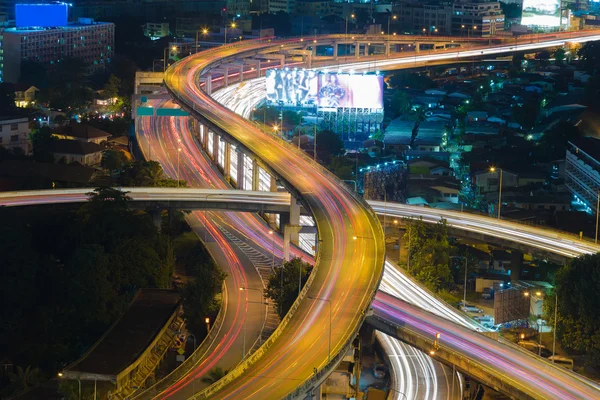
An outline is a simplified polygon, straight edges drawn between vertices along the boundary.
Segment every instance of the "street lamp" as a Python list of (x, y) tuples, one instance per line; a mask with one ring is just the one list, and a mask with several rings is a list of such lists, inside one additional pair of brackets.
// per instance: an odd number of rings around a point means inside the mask
[[(196, 338), (194, 334), (193, 333), (189, 333), (188, 336), (191, 336), (193, 339), (193, 348), (192, 355), (195, 351), (196, 347)], [(195, 375), (192, 379), (192, 393), (195, 394), (195, 383), (196, 377)]]
[[(258, 289), (255, 288), (239, 287), (240, 292), (241, 291), (245, 291), (245, 298), (246, 308), (247, 308), (249, 303), (248, 298), (248, 292), (249, 290), (253, 290), (258, 291), (261, 295), (262, 298), (262, 291)], [(246, 352), (246, 331), (247, 333), (246, 322), (247, 318), (244, 318), (244, 324), (243, 345), (243, 349), (242, 360), (246, 359), (245, 358)], [(264, 304), (261, 301), (260, 304)], [(262, 311), (261, 313), (261, 318), (262, 316)]]
[[(164, 72), (166, 71), (167, 61), (167, 51), (169, 48), (170, 47), (165, 47), (167, 48), (164, 48), (163, 69), (163, 73)], [(178, 48), (176, 47), (178, 46), (174, 45), (170, 48), (172, 50), (170, 51), (176, 52)]]
[(199, 30), (196, 31), (196, 49), (195, 53), (199, 52), (198, 51), (199, 45), (199, 32), (202, 32), (202, 34), (204, 37), (208, 34), (208, 30), (207, 28), (203, 28), (201, 31)]
[(318, 297), (308, 296), (306, 297), (313, 300), (317, 300), (327, 302), (329, 306), (329, 329), (328, 350), (328, 363), (332, 362), (331, 361), (331, 333), (332, 327), (331, 306), (331, 301), (327, 299), (322, 298)]
[(468, 261), (466, 257), (464, 256), (450, 256), (451, 260), (452, 258), (463, 259), (464, 261), (465, 272), (464, 279), (464, 291), (463, 306), (466, 306), (466, 302), (467, 282), (467, 273)]
[(498, 205), (498, 215), (497, 217), (499, 221), (501, 218), (501, 206), (502, 186), (502, 179), (503, 173), (502, 168), (491, 167), (489, 172), (495, 172), (497, 168), (499, 172), (499, 186)]
[(556, 288), (555, 289), (555, 294), (554, 292), (555, 300), (554, 320), (553, 335), (553, 351), (552, 349), (553, 361), (551, 362), (555, 363), (555, 359), (554, 361), (555, 356), (556, 340), (557, 319), (558, 299), (558, 294)]
[[(225, 27), (224, 44), (228, 43), (227, 42), (227, 24)], [(235, 29), (236, 27), (236, 23), (234, 22), (232, 22), (231, 25), (230, 25), (232, 29)]]
[[(538, 355), (541, 356), (542, 336), (542, 328), (541, 323), (538, 323), (539, 315), (535, 314), (534, 315), (536, 318), (536, 324), (538, 328), (539, 336), (539, 338)], [(541, 290), (534, 293), (539, 298), (541, 298), (542, 294)], [(523, 294), (525, 297), (529, 297), (530, 293), (529, 292), (525, 292)], [(531, 299), (530, 302), (529, 313), (532, 314)]]
[[(344, 46), (345, 50), (345, 60), (347, 60), (348, 46), (347, 40), (348, 32), (348, 16), (346, 16), (345, 21), (345, 42), (346, 42)], [(350, 18), (355, 18), (355, 15), (351, 13)], [(337, 44), (336, 45), (337, 47)]]
[(180, 147), (176, 150), (178, 150), (177, 155), (177, 188), (179, 188), (180, 182), (180, 154), (182, 150), (182, 148)]
[(397, 18), (397, 16), (395, 15), (392, 15), (388, 16), (388, 31), (387, 29), (388, 33), (387, 32), (388, 36), (388, 40), (389, 39), (390, 31), (390, 23), (391, 19), (396, 20)]

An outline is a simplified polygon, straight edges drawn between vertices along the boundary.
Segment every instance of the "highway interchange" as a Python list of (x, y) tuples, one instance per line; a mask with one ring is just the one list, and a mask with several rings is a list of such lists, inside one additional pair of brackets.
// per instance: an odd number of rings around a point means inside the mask
[[(362, 321), (360, 310), (365, 311), (370, 301), (370, 296), (357, 296), (337, 288), (333, 275), (343, 278), (339, 273), (345, 264), (335, 261), (360, 257), (367, 266), (348, 275), (343, 284), (351, 288), (360, 275), (365, 276), (366, 286), (349, 289), (367, 293), (372, 285), (378, 283), (378, 264), (383, 265), (383, 251), (375, 240), (362, 239), (355, 250), (341, 238), (327, 237), (327, 232), (346, 232), (346, 236), (376, 237), (382, 233), (375, 231), (378, 225), (360, 202), (345, 188), (333, 187), (334, 181), (320, 169), (311, 165), (308, 171), (291, 176), (287, 171), (305, 166), (308, 160), (286, 148), (285, 144), (260, 131), (213, 102), (194, 87), (171, 77), (170, 85), (187, 97), (183, 101), (193, 100), (193, 107), (210, 105), (211, 122), (226, 130), (248, 150), (269, 162), (271, 167), (290, 186), (299, 191), (314, 214), (321, 237), (326, 242), (319, 253), (317, 275), (309, 290), (310, 297), (332, 296), (331, 300), (349, 301), (360, 313), (354, 314), (333, 304), (336, 328), (348, 325), (352, 328), (337, 331), (335, 353), (343, 349)], [(292, 320), (285, 328), (284, 340), (275, 340), (272, 346), (280, 350), (267, 352), (249, 362), (238, 374), (231, 374), (231, 384), (214, 388), (209, 394), (213, 396), (239, 398), (268, 396), (263, 398), (284, 397), (303, 381), (311, 378), (315, 364), (324, 369), (329, 355), (323, 343), (307, 343), (305, 334), (323, 337), (326, 326), (327, 303), (304, 300), (296, 312), (303, 317), (296, 321), (311, 321), (310, 325)], [(155, 135), (150, 144), (154, 153), (151, 157), (160, 161), (171, 176), (175, 176), (174, 153), (167, 148), (184, 148), (180, 173), (194, 187), (207, 184), (218, 189), (228, 188), (223, 182), (219, 183), (207, 171), (215, 172), (209, 161), (201, 154), (188, 131), (187, 122), (176, 121), (176, 117), (164, 117), (151, 124), (168, 124), (143, 131), (146, 136)], [(488, 229), (495, 234), (501, 234), (513, 239), (527, 240), (529, 244), (571, 257), (581, 254), (596, 252), (597, 246), (547, 231), (504, 223), (497, 224), (484, 217), (451, 214), (443, 216), (452, 224), (475, 230)], [(466, 317), (438, 301), (427, 293), (407, 294), (406, 288), (419, 292), (421, 288), (413, 283), (399, 283), (407, 278), (388, 263), (381, 289), (449, 319), (455, 323), (445, 322), (442, 342), (459, 346), (453, 338), (471, 335), (470, 347), (483, 336), (472, 331), (478, 327)], [(259, 249), (269, 249), (273, 241), (266, 225), (253, 216), (243, 217), (234, 213), (208, 213), (209, 217), (196, 211), (191, 218), (195, 218), (198, 225), (215, 225), (208, 228), (209, 234), (230, 257), (223, 262), (235, 265), (238, 272), (245, 269), (230, 255), (234, 252), (217, 224), (247, 237), (249, 231), (257, 234), (250, 240)], [(570, 374), (565, 374), (551, 365), (538, 370), (527, 370), (527, 376), (534, 376), (528, 384), (534, 387), (546, 387), (548, 398), (598, 398), (598, 387)], [(414, 327), (426, 323), (433, 324), (435, 331), (440, 332), (440, 319), (383, 294), (378, 294), (373, 308), (405, 322), (411, 320)], [(201, 71), (203, 63), (192, 59), (175, 67), (172, 72), (184, 72), (188, 81)], [(423, 211), (387, 204), (387, 214), (399, 216), (414, 214), (423, 215)], [(252, 281), (243, 273), (232, 282), (232, 287), (255, 284), (260, 287), (260, 279)], [(54, 192), (54, 202), (72, 202), (78, 194)], [(512, 351), (520, 352), (525, 366), (539, 367), (536, 358), (517, 349)], [(30, 193), (26, 199), (4, 205), (38, 204), (42, 200)], [(235, 331), (237, 343), (243, 321), (243, 316), (238, 324), (233, 320), (231, 325)], [(200, 376), (211, 366), (206, 365), (204, 369), (196, 368), (193, 375)], [(274, 367), (285, 365), (284, 371), (273, 376)], [(269, 149), (263, 150), (257, 138), (270, 144)], [(278, 159), (285, 147), (289, 154), (284, 161)], [(239, 306), (236, 313), (247, 315), (248, 309)], [(459, 330), (457, 324), (466, 325), (468, 334)], [(538, 375), (544, 375), (551, 383), (540, 382)], [(441, 214), (434, 213), (424, 218), (439, 219)], [(313, 187), (312, 182), (320, 182), (326, 189)], [(524, 369), (513, 370), (518, 380)], [(280, 252), (281, 244), (278, 236), (275, 251)], [(382, 204), (372, 203), (373, 208), (379, 212)], [(148, 199), (162, 194), (149, 192)], [(340, 215), (336, 208), (344, 210), (348, 215)], [(321, 283), (324, 292), (315, 292)], [(251, 131), (255, 137), (247, 136), (245, 131)], [(392, 342), (386, 342), (388, 347), (397, 346)], [(239, 295), (236, 303), (244, 304)], [(309, 351), (312, 357), (301, 357)], [(325, 251), (330, 244), (333, 252)], [(405, 391), (414, 384), (401, 388)], [(224, 358), (227, 349), (221, 349)], [(224, 218), (220, 214), (232, 214)]]

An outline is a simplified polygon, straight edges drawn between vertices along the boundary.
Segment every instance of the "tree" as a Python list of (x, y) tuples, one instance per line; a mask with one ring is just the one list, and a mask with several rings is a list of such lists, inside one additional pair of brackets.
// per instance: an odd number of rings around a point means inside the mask
[(512, 65), (519, 71), (521, 71), (522, 67), (522, 62), (524, 61), (524, 57), (523, 53), (514, 53), (512, 57)]
[(44, 64), (37, 62), (29, 60), (22, 60), (20, 68), (20, 76), (19, 81), (25, 84), (34, 86), (41, 90), (43, 90), (47, 88), (49, 84), (48, 70)]
[(120, 87), (121, 85), (121, 79), (119, 79), (116, 75), (112, 74), (111, 74), (108, 80), (104, 86), (103, 89), (103, 95), (105, 99), (110, 99), (118, 96)]
[(317, 153), (318, 157), (323, 163), (328, 164), (331, 160), (331, 156), (338, 156), (344, 154), (344, 144), (341, 138), (337, 134), (332, 131), (328, 130), (322, 130), (317, 133)]
[(565, 152), (568, 142), (578, 138), (583, 137), (583, 133), (578, 126), (576, 126), (567, 121), (560, 121), (549, 130), (550, 131), (545, 132), (538, 145), (537, 152), (540, 161), (551, 161), (563, 158), (565, 157)]
[(415, 73), (399, 72), (398, 73), (391, 75), (388, 81), (389, 85), (394, 88), (409, 88), (419, 90), (424, 90), (436, 87), (436, 84), (429, 77)]
[(421, 282), (434, 291), (447, 288), (452, 283), (453, 279), (449, 265), (451, 249), (448, 237), (446, 221), (441, 219), (436, 225), (427, 224), (421, 219), (417, 220), (411, 219), (406, 220), (406, 229), (402, 240), (409, 250), (409, 265), (408, 272), (412, 274)]
[(536, 58), (541, 64), (543, 66), (547, 65), (551, 55), (550, 56), (550, 52), (546, 50), (544, 50), (536, 54)]
[(207, 384), (211, 385), (215, 383), (224, 377), (229, 373), (229, 369), (225, 369), (225, 370), (220, 367), (215, 367), (208, 372), (208, 374), (201, 379), (203, 383), (207, 383)]
[(34, 159), (39, 162), (54, 162), (54, 155), (52, 152), (52, 145), (57, 139), (52, 135), (49, 127), (44, 126), (30, 134), (30, 139), (32, 144), (33, 152)]
[(518, 123), (527, 131), (531, 130), (535, 124), (539, 115), (540, 111), (540, 107), (538, 101), (531, 101), (529, 102), (525, 102), (523, 105), (514, 107), (513, 110), (513, 116), (516, 122)]
[(31, 368), (31, 366), (27, 366), (24, 370), (21, 366), (16, 366), (16, 373), (11, 373), (10, 378), (17, 388), (24, 390), (26, 390), (40, 383), (42, 378), (40, 368)]
[(411, 110), (412, 106), (410, 98), (405, 90), (399, 89), (394, 92), (391, 102), (391, 108), (395, 115), (403, 115), (408, 114)]
[(584, 69), (584, 70), (590, 74), (595, 74), (600, 67), (600, 43), (595, 41), (591, 42), (587, 42), (578, 50), (578, 55), (580, 59), (580, 64)]
[[(576, 352), (583, 353), (587, 356), (589, 364), (594, 367), (600, 366), (600, 313), (600, 290), (600, 254), (581, 256), (572, 260), (556, 272), (555, 279), (555, 289), (558, 296), (557, 325), (556, 337), (562, 347)], [(553, 324), (555, 299), (553, 295), (544, 302), (545, 310), (549, 319)]]
[(299, 258), (293, 258), (292, 260), (285, 262), (282, 267), (276, 267), (274, 273), (269, 277), (265, 293), (265, 297), (271, 299), (277, 307), (278, 313), (281, 319), (286, 315), (298, 296), (299, 280), (302, 288), (308, 279), (312, 266), (306, 262)]
[(563, 47), (556, 49), (554, 52), (555, 63), (558, 64), (562, 64), (566, 57), (566, 51)]
[(123, 166), (127, 159), (125, 155), (122, 151), (109, 149), (104, 151), (102, 157), (101, 162), (101, 166), (109, 171), (113, 171), (120, 170)]
[(15, 90), (14, 85), (5, 82), (0, 84), (0, 108), (2, 115), (10, 115), (17, 111), (17, 108), (15, 102)]

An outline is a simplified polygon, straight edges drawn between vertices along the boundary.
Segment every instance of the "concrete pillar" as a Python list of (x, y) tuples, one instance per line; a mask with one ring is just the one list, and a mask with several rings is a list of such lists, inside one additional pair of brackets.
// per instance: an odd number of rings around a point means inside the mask
[(224, 67), (224, 85), (227, 86), (228, 86), (228, 73), (229, 69), (226, 67)]
[(355, 56), (357, 59), (360, 55), (360, 44), (359, 42), (355, 42)]
[(259, 170), (258, 163), (256, 159), (253, 159), (252, 162), (253, 169), (252, 172), (252, 186), (251, 190), (254, 191), (258, 191), (259, 189)]
[(160, 232), (162, 227), (162, 221), (161, 214), (162, 210), (158, 209), (153, 209), (149, 211), (152, 221), (156, 228), (158, 232)]
[(290, 253), (290, 242), (297, 246), (298, 244), (298, 233), (301, 228), (300, 226), (294, 226), (287, 223), (284, 227), (284, 234), (283, 253), (283, 257), (284, 262), (291, 260)]
[(205, 92), (210, 95), (211, 93), (212, 95), (212, 76), (211, 74), (207, 74), (203, 76), (206, 78), (205, 85)]
[(420, 45), (421, 45), (420, 43), (416, 43), (415, 46), (415, 50), (418, 54), (420, 51)]
[(282, 57), (280, 60), (280, 66), (281, 68), (285, 67), (285, 57)]
[(309, 54), (305, 56), (305, 68), (310, 69), (312, 68), (312, 54)]
[[(274, 214), (271, 213), (267, 214), (268, 218), (268, 222), (270, 226), (275, 227), (276, 227), (277, 223), (277, 214)], [(270, 184), (270, 192), (277, 192), (277, 182), (274, 176), (271, 175)], [(281, 220), (281, 215), (280, 218), (280, 228), (284, 225)]]
[(220, 136), (213, 132), (213, 149), (210, 151), (212, 151), (213, 161), (216, 164), (218, 164), (218, 153), (220, 141)]
[(244, 79), (244, 65), (242, 65), (244, 64), (240, 65), (240, 69), (239, 73), (240, 79), (239, 81), (242, 82)]
[(390, 45), (389, 41), (385, 41), (384, 43), (385, 49), (385, 55), (388, 56), (390, 55)]
[(338, 45), (337, 41), (334, 41), (333, 44), (333, 57), (336, 61), (338, 58)]
[(511, 282), (513, 283), (517, 282), (520, 278), (520, 273), (522, 265), (523, 257), (523, 253), (515, 250), (514, 250), (512, 251), (511, 252)]
[[(313, 44), (311, 51), (313, 57), (315, 57), (317, 54), (317, 44), (315, 44), (317, 43)], [(335, 50), (335, 47), (334, 48)]]
[(236, 185), (236, 189), (238, 189), (243, 190), (244, 188), (244, 163), (244, 155), (242, 151), (241, 152), (239, 148), (236, 149), (237, 161), (237, 170)]
[(224, 153), (224, 177), (226, 181), (230, 181), (230, 170), (231, 166), (230, 153), (230, 143), (228, 142), (223, 142), (225, 143), (221, 144), (225, 146)]
[(204, 132), (202, 144), (203, 149), (206, 151), (208, 150), (208, 139), (209, 131), (208, 127), (203, 125)]

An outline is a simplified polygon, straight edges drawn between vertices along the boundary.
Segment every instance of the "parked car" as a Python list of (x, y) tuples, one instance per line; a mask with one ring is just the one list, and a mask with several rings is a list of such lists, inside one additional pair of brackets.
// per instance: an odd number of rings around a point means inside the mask
[(550, 357), (553, 353), (543, 345), (540, 345), (539, 343), (531, 341), (519, 341), (518, 344), (519, 346), (524, 348), (536, 354), (538, 354), (545, 358)]
[(475, 306), (471, 306), (467, 305), (468, 306), (462, 306), (461, 309), (463, 312), (476, 313), (483, 313), (483, 310)]
[(384, 365), (376, 365), (373, 370), (373, 376), (376, 378), (381, 379), (386, 377), (387, 369)]
[(570, 370), (573, 370), (574, 364), (573, 360), (565, 357), (559, 356), (551, 356), (547, 359), (551, 362), (552, 362), (557, 365)]

